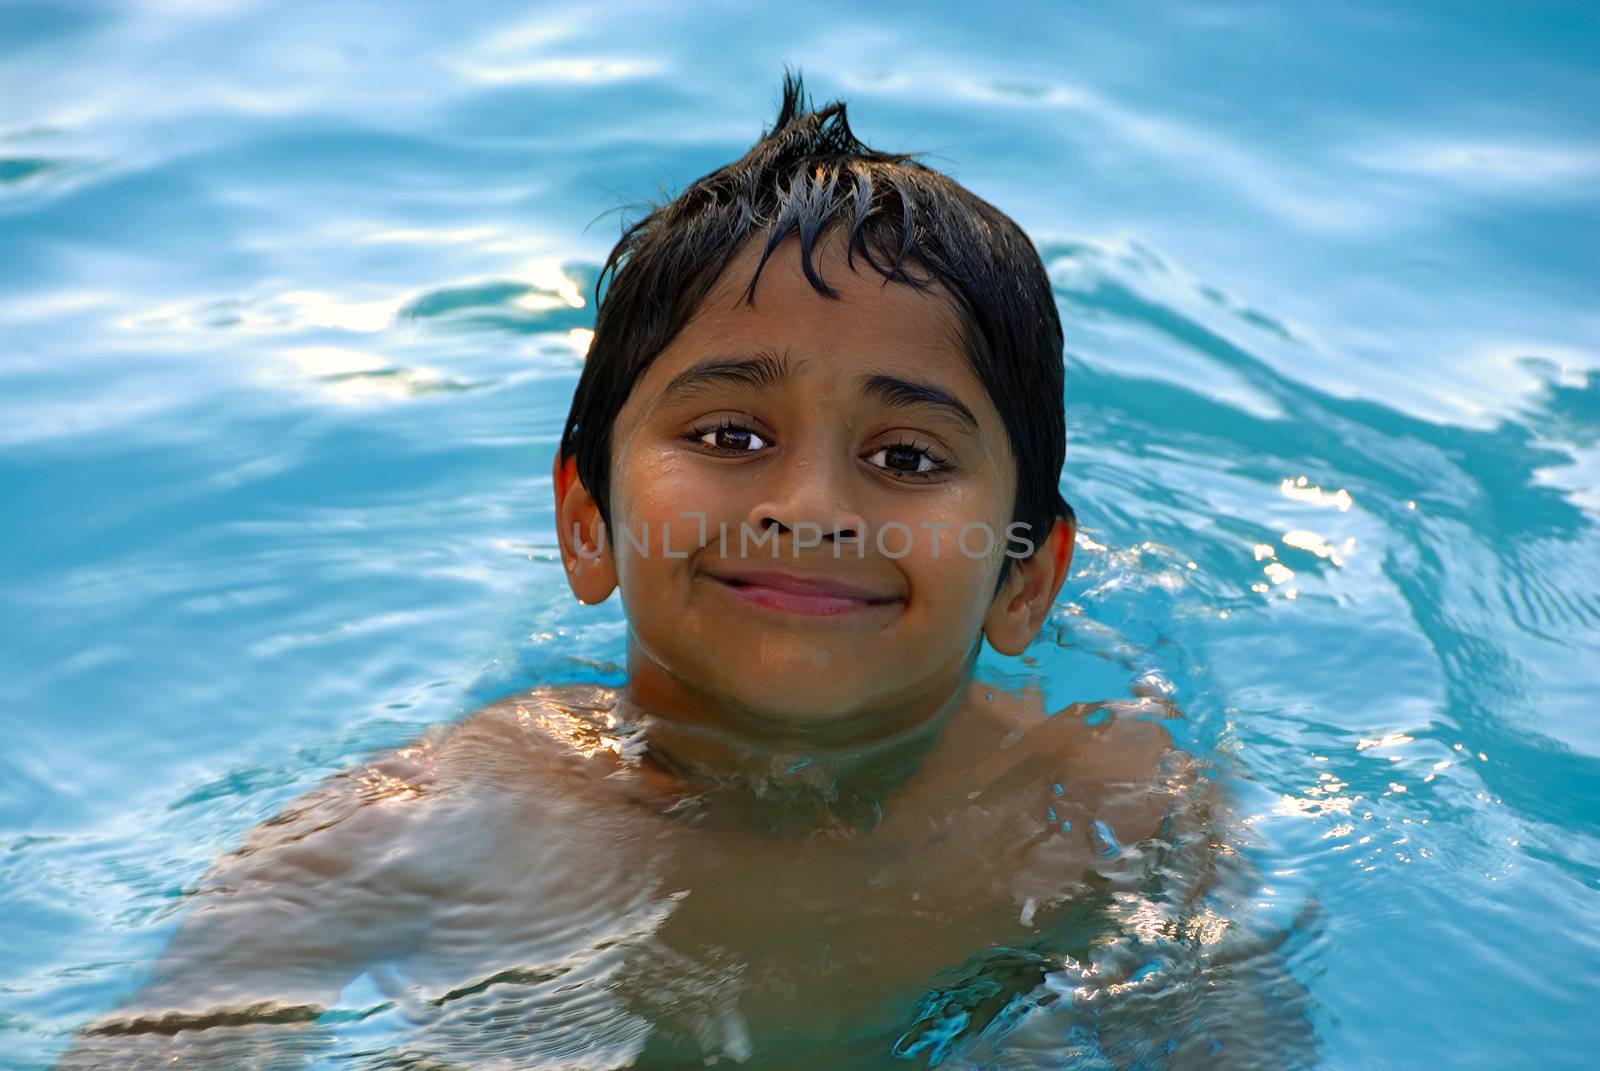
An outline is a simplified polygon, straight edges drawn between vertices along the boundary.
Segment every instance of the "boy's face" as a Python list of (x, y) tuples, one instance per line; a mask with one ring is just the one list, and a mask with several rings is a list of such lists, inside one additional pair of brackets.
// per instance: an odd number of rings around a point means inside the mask
[[(840, 300), (818, 294), (803, 276), (795, 238), (777, 247), (762, 271), (753, 305), (741, 300), (760, 253), (752, 242), (738, 252), (688, 324), (639, 379), (613, 426), (611, 522), (602, 559), (586, 562), (567, 552), (569, 574), (580, 598), (593, 603), (619, 585), (630, 628), (630, 682), (654, 676), (665, 687), (796, 728), (928, 706), (965, 682), (969, 656), (981, 631), (1004, 653), (1017, 654), (1036, 633), (1066, 571), (1056, 541), (1072, 535), (1059, 529), (1031, 567), (1019, 558), (1004, 588), (994, 595), (1012, 515), (1016, 470), (1004, 424), (961, 350), (957, 313), (945, 294), (888, 282), (864, 264), (852, 271), (836, 231), (817, 245), (815, 263)], [(596, 512), (579, 501), (557, 510), (564, 545), (574, 525), (592, 525)]]

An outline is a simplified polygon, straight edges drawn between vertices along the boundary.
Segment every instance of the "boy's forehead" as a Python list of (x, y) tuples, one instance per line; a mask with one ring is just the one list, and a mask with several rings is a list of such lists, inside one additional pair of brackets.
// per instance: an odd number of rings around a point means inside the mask
[(614, 420), (614, 442), (621, 446), (657, 412), (699, 392), (678, 389), (686, 381), (825, 391), (827, 407), (858, 397), (880, 403), (917, 405), (922, 412), (940, 412), (975, 439), (982, 455), (998, 466), (1015, 461), (1005, 422), (968, 352), (962, 315), (948, 289), (919, 264), (907, 262), (907, 270), (932, 284), (924, 290), (885, 277), (857, 256), (848, 264), (843, 240), (835, 234), (820, 237), (813, 251), (813, 267), (838, 298), (820, 294), (803, 272), (798, 239), (790, 237), (775, 247), (763, 266), (751, 302), (744, 300), (765, 243), (753, 239), (735, 252), (687, 322), (636, 379)]
[[(961, 316), (954, 300), (941, 284), (913, 263), (907, 269), (933, 281), (928, 291), (886, 279), (856, 254), (853, 265), (847, 260), (842, 232), (832, 231), (819, 238), (813, 251), (813, 268), (838, 298), (819, 293), (804, 273), (798, 238), (786, 238), (761, 265), (764, 241), (749, 240), (736, 251), (674, 340), (654, 363), (670, 367), (712, 348), (754, 345), (791, 355), (797, 372), (811, 363), (809, 358), (838, 359), (862, 368), (922, 370), (982, 392), (967, 353)], [(750, 303), (745, 298), (758, 265), (761, 270)]]

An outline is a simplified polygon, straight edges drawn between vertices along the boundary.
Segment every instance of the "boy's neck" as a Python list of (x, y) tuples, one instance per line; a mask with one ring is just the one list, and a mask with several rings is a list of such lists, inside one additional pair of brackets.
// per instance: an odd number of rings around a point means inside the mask
[(635, 648), (630, 635), (628, 680), (614, 713), (621, 723), (636, 726), (642, 759), (676, 777), (685, 787), (702, 786), (709, 793), (757, 805), (765, 824), (775, 827), (845, 826), (870, 829), (881, 814), (881, 800), (920, 769), (952, 715), (961, 706), (971, 681), (977, 646), (950, 679), (937, 681), (891, 708), (867, 711), (821, 725), (788, 724), (767, 718), (690, 685)]

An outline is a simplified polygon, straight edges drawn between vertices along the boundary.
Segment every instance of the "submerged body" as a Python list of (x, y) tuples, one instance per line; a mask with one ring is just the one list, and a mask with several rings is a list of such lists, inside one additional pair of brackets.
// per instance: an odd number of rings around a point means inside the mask
[[(493, 704), (434, 737), (335, 778), (259, 828), (211, 874), (148, 987), (86, 1035), (65, 1066), (137, 1066), (137, 1053), (181, 1066), (292, 1065), (334, 1040), (338, 1021), (375, 1008), (393, 1047), (385, 1060), (424, 1059), (480, 1068), (683, 1066), (721, 1058), (764, 1066), (893, 1067), (955, 1053), (1068, 966), (1113, 985), (1126, 982), (1129, 907), (1163, 870), (1165, 919), (1142, 921), (1173, 936), (1193, 906), (1174, 860), (1201, 860), (1189, 823), (1208, 785), (1156, 720), (1172, 710), (1148, 700), (1043, 713), (1033, 692), (1017, 696), (977, 683), (911, 776), (880, 796), (844, 797), (800, 766), (751, 783), (712, 785), (657, 767), (640, 727), (618, 720), (620, 693), (596, 686), (538, 690)], [(1044, 1045), (1066, 1041), (1051, 1027)]]
[(1152, 699), (1044, 710), (1036, 690), (1011, 694), (972, 680), (980, 649), (1022, 657), (1048, 621), (1070, 567), (1077, 523), (1059, 488), (1065, 445), (1063, 337), (1051, 279), (1027, 234), (990, 204), (908, 156), (872, 151), (850, 133), (840, 102), (811, 112), (796, 78), (786, 78), (778, 121), (750, 151), (627, 228), (601, 274), (610, 278), (551, 472), (560, 558), (574, 596), (591, 606), (618, 594), (628, 623), (625, 688), (540, 689), (501, 702), (322, 786), (258, 829), (210, 874), (150, 983), (114, 1018), (87, 1030), (68, 1065), (254, 1067), (675, 1068), (729, 1060), (766, 1068), (981, 1067), (1289, 1066), (1261, 1008), (1285, 1001), (1267, 969), (1241, 972), (1207, 959), (1241, 901), (1208, 902), (1235, 874), (1217, 789), (1165, 732), (1172, 708)]

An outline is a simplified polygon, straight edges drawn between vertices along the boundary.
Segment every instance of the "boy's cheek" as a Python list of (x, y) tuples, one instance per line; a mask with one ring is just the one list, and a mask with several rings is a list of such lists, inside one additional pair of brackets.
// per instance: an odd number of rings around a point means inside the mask
[(634, 548), (645, 547), (650, 557), (668, 561), (680, 561), (701, 546), (716, 539), (716, 503), (707, 501), (707, 495), (677, 481), (663, 479), (652, 483), (621, 487), (614, 502), (613, 521), (619, 530), (608, 535), (612, 547), (623, 548), (626, 535), (627, 552), (633, 554), (646, 553)]
[(925, 558), (911, 563), (907, 570), (912, 590), (911, 609), (919, 619), (918, 624), (936, 635), (957, 644), (970, 644), (986, 615), (996, 575), (993, 564), (982, 559), (958, 557)]
[(697, 536), (703, 527), (710, 543), (716, 540), (719, 520), (732, 529), (749, 514), (751, 488), (741, 488), (731, 474), (712, 479), (694, 460), (672, 451), (644, 452), (618, 471), (613, 490), (613, 514), (619, 525), (625, 516), (636, 528), (648, 523), (654, 543), (659, 546), (662, 524), (669, 525), (671, 548), (678, 550), (698, 545), (682, 533)]

